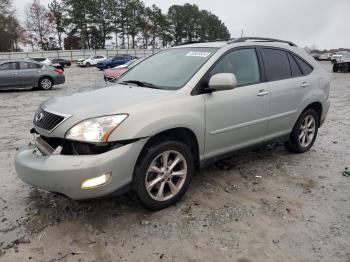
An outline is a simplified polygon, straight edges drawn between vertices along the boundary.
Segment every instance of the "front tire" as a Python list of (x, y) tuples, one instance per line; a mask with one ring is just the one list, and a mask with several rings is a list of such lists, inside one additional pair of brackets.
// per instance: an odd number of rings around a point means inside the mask
[(289, 140), (286, 144), (286, 146), (291, 152), (299, 154), (304, 153), (311, 149), (316, 139), (318, 131), (320, 121), (319, 116), (314, 109), (309, 109), (302, 113), (295, 125), (291, 134)]
[(90, 67), (91, 65), (88, 61), (86, 64), (86, 67)]
[(159, 210), (170, 206), (180, 200), (187, 190), (190, 184), (194, 170), (194, 159), (190, 149), (185, 144), (175, 141), (165, 141), (149, 146), (142, 154), (135, 168), (133, 180), (133, 189), (139, 201), (148, 208), (154, 210)]
[(44, 77), (40, 79), (38, 85), (39, 89), (44, 90), (48, 90), (52, 89), (53, 85), (53, 80), (50, 78), (48, 77)]

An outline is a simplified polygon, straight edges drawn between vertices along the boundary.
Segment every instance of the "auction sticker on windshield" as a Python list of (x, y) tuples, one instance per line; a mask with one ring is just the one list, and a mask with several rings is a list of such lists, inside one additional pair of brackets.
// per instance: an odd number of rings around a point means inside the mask
[(204, 58), (207, 57), (212, 53), (208, 52), (200, 52), (193, 51), (189, 52), (186, 56), (191, 57), (200, 57)]

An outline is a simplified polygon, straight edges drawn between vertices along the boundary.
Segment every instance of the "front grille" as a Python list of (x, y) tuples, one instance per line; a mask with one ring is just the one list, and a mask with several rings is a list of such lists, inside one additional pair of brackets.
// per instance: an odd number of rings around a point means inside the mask
[(65, 117), (45, 111), (41, 109), (35, 114), (33, 122), (36, 127), (40, 127), (39, 128), (50, 132), (51, 131), (64, 121)]

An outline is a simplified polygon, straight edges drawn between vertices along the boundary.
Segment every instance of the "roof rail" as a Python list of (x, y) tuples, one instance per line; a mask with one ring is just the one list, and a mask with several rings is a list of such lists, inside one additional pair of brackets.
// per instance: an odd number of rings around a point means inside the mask
[(258, 42), (278, 42), (287, 44), (291, 46), (298, 46), (295, 43), (288, 41), (276, 39), (271, 38), (255, 37), (242, 37), (240, 38), (232, 39), (228, 41), (229, 44), (234, 43), (245, 42), (250, 40)]
[(224, 42), (230, 41), (232, 39), (229, 39), (225, 38), (227, 39), (223, 39), (207, 40), (200, 40), (196, 41), (198, 40), (193, 41), (183, 42), (176, 45), (174, 46), (180, 46), (194, 44), (207, 43)]

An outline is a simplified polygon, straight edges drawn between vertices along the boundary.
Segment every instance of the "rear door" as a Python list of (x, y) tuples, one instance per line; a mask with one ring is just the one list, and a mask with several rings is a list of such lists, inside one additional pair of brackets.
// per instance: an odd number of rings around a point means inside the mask
[(36, 63), (30, 62), (19, 62), (19, 71), (20, 81), (20, 85), (25, 86), (37, 86), (38, 84), (39, 79), (42, 74), (42, 66)]
[(235, 73), (237, 80), (237, 87), (231, 90), (210, 93), (204, 95), (206, 110), (206, 127), (205, 150), (205, 157), (209, 158), (252, 145), (264, 141), (266, 134), (268, 121), (269, 95), (268, 86), (261, 82), (261, 70), (256, 50), (253, 46), (252, 48), (246, 48), (236, 49), (225, 55), (210, 72), (207, 80), (213, 75), (219, 73)]
[(264, 63), (266, 81), (269, 85), (270, 93), (269, 116), (269, 121), (267, 133), (267, 139), (271, 139), (286, 135), (290, 133), (298, 116), (299, 109), (302, 104), (303, 99), (308, 91), (310, 84), (305, 77), (299, 65), (295, 60), (289, 51), (283, 49), (270, 47), (262, 47), (261, 51)]
[(20, 83), (19, 75), (18, 64), (17, 62), (7, 62), (5, 63), (0, 65), (0, 87), (15, 87), (19, 85)]

